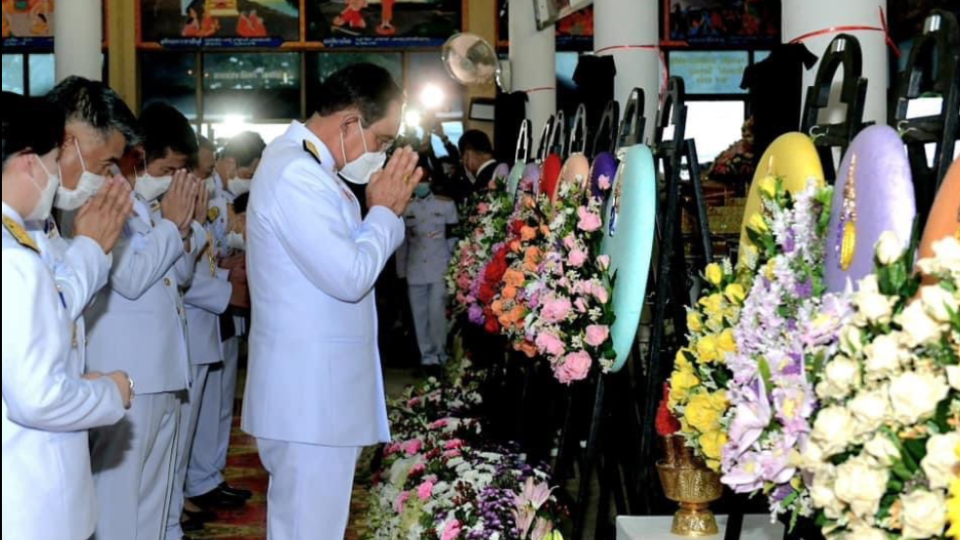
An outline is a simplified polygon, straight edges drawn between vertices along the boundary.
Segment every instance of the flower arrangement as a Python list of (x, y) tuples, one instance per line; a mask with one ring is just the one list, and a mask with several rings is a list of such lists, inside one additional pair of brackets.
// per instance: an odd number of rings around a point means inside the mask
[[(960, 308), (960, 241), (949, 237), (934, 245), (934, 257), (917, 263), (925, 275), (939, 278), (939, 283), (921, 287), (920, 277), (912, 275), (913, 253), (904, 253), (897, 238), (888, 232), (877, 245), (877, 272), (861, 281), (855, 300), (855, 316), (842, 328), (842, 347), (827, 361), (823, 379), (816, 391), (823, 403), (801, 463), (812, 479), (811, 494), (824, 533), (828, 538), (887, 539), (892, 537), (911, 539), (944, 538), (950, 514), (955, 521), (951, 532), (956, 538), (957, 478), (960, 473)], [(954, 498), (947, 512), (947, 492), (952, 486)]]
[(765, 493), (773, 514), (791, 514), (794, 521), (813, 511), (795, 457), (806, 446), (811, 430), (811, 417), (817, 408), (814, 386), (819, 366), (839, 348), (840, 330), (850, 317), (852, 310), (845, 295), (824, 294), (824, 246), (832, 191), (811, 180), (805, 190), (794, 195), (785, 191), (780, 183), (762, 185), (764, 204), (763, 216), (752, 220), (748, 230), (751, 241), (769, 257), (745, 300), (739, 321), (733, 331), (736, 351), (726, 356), (731, 375), (728, 391), (731, 408), (727, 418), (729, 441), (722, 451), (722, 481), (738, 493)]
[[(615, 317), (610, 301), (612, 284), (609, 275), (610, 257), (599, 253), (603, 237), (601, 212), (602, 198), (593, 197), (584, 178), (578, 182), (562, 182), (546, 235), (540, 264), (533, 273), (527, 268), (531, 283), (527, 290), (532, 300), (525, 324), (527, 341), (535, 345), (536, 351), (550, 362), (556, 378), (564, 385), (586, 379), (593, 370), (609, 371), (616, 357), (609, 331)], [(603, 191), (611, 189), (608, 181), (599, 183)]]
[[(951, 527), (947, 534), (949, 538), (960, 539), (960, 474), (951, 482), (950, 493), (950, 499), (948, 503), (948, 516)], [(960, 444), (955, 450), (955, 454), (958, 460), (960, 460)]]
[[(670, 382), (671, 390), (668, 406), (673, 415), (681, 421), (680, 433), (697, 458), (701, 459), (713, 470), (719, 472), (723, 448), (728, 442), (726, 417), (729, 407), (727, 389), (733, 375), (726, 363), (727, 356), (738, 351), (733, 331), (739, 322), (742, 306), (753, 285), (758, 267), (766, 265), (771, 252), (766, 249), (761, 253), (754, 245), (744, 245), (739, 262), (735, 268), (728, 260), (707, 265), (704, 275), (704, 286), (699, 301), (687, 310), (688, 345), (678, 352)], [(787, 201), (778, 191), (784, 188), (773, 178), (765, 178), (763, 183), (766, 200), (772, 205)]]
[(384, 446), (382, 468), (375, 476), (368, 522), (370, 526), (369, 540), (562, 540), (557, 527), (565, 513), (553, 496), (546, 472), (525, 462), (512, 446), (492, 447), (481, 441), (480, 421), (470, 416), (480, 401), (476, 391), (478, 381), (465, 361), (450, 381), (429, 380), (390, 403), (389, 414), (397, 442)]
[[(494, 256), (503, 252), (503, 244), (507, 236), (509, 219), (514, 207), (511, 197), (507, 192), (505, 178), (496, 178), (490, 190), (483, 193), (471, 202), (470, 211), (462, 229), (463, 233), (453, 256), (446, 280), (455, 315), (467, 313), (471, 321), (481, 325), (487, 322), (480, 300), (482, 286), (494, 278), (499, 265), (489, 268), (500, 259)], [(485, 288), (482, 292), (490, 294), (488, 300), (492, 300), (492, 294)]]

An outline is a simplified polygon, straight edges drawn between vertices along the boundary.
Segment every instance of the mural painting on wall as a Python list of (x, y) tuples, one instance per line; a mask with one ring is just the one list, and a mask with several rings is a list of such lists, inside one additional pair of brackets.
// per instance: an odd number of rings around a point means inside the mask
[[(556, 25), (557, 45), (557, 51), (574, 52), (584, 52), (593, 50), (594, 26), (594, 7), (590, 6), (561, 19)], [(499, 35), (498, 44), (501, 49), (509, 48), (509, 18), (504, 11), (498, 26)]]
[(460, 31), (462, 24), (462, 0), (307, 0), (307, 41), (320, 42), (329, 47), (389, 47), (438, 46), (443, 44), (450, 35)]
[(4, 47), (33, 46), (47, 47), (52, 46), (52, 40), (54, 33), (54, 0), (2, 0), (2, 38)]
[(779, 42), (781, 22), (781, 5), (779, 0), (664, 0), (666, 30), (663, 34), (667, 41), (679, 44), (724, 44), (735, 45), (758, 44), (773, 44)]
[(141, 18), (140, 23), (141, 43), (158, 43), (165, 47), (276, 47), (286, 42), (300, 42), (300, 23), (299, 0), (141, 0)]

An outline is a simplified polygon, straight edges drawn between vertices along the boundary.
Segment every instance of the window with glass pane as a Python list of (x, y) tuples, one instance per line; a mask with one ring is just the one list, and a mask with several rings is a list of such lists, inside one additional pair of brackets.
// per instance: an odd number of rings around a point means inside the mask
[(29, 54), (29, 69), (30, 95), (35, 96), (42, 96), (52, 90), (55, 85), (56, 80), (55, 63), (55, 58), (54, 54)]
[(143, 53), (141, 57), (141, 91), (144, 106), (157, 102), (165, 102), (175, 107), (191, 120), (197, 117), (197, 78), (196, 53), (159, 53)]
[(17, 54), (2, 54), (2, 90), (6, 92), (12, 92), (22, 94), (24, 93), (24, 65), (23, 55)]
[(697, 145), (698, 157), (701, 163), (711, 162), (730, 145), (741, 138), (741, 128), (744, 122), (745, 106), (744, 101), (687, 101), (688, 110), (686, 132), (686, 138), (695, 140)]
[(318, 53), (314, 55), (311, 68), (316, 70), (310, 74), (311, 82), (321, 82), (337, 71), (349, 65), (360, 63), (371, 63), (382, 67), (389, 71), (398, 84), (403, 84), (403, 56), (399, 53), (335, 53)]
[(258, 120), (277, 120), (301, 118), (301, 63), (299, 53), (213, 53), (204, 55), (203, 92), (204, 119), (217, 123), (227, 119)]

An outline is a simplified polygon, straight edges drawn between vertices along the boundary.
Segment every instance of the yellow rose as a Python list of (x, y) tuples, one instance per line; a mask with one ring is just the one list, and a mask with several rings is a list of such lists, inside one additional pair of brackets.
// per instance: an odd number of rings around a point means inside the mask
[(722, 316), (723, 304), (723, 295), (716, 293), (702, 299), (698, 302), (703, 308), (704, 313), (711, 318)]
[[(726, 329), (717, 337), (717, 348), (723, 353), (734, 353), (738, 350), (733, 331), (732, 329)], [(721, 360), (724, 356), (721, 354)]]
[(748, 227), (752, 229), (761, 234), (766, 233), (769, 229), (767, 224), (761, 213), (756, 213), (750, 219)]
[(772, 176), (767, 176), (759, 181), (759, 187), (761, 194), (767, 198), (774, 198), (776, 194), (777, 190), (777, 180)]
[(716, 461), (718, 465), (722, 455), (722, 450), (729, 440), (727, 435), (721, 431), (715, 430), (704, 434), (698, 439), (704, 456), (710, 461)]
[(720, 430), (721, 426), (721, 420), (727, 409), (728, 405), (728, 401), (724, 392), (717, 392), (713, 394), (702, 393), (691, 397), (686, 409), (686, 417), (691, 426), (703, 433)]
[[(960, 478), (955, 478), (952, 482), (950, 488), (950, 498), (948, 502), (948, 516), (951, 527), (948, 533), (948, 537), (956, 539), (960, 539)], [(958, 458), (960, 458), (960, 445), (955, 451)]]
[(685, 402), (689, 396), (690, 390), (700, 385), (700, 381), (692, 371), (682, 370), (674, 371), (671, 377), (670, 384), (671, 388), (670, 403), (668, 404), (671, 408), (675, 408), (678, 403)]
[(726, 287), (724, 294), (728, 301), (734, 304), (740, 305), (744, 302), (746, 295), (746, 291), (742, 285), (735, 283)]
[(716, 361), (720, 358), (720, 352), (718, 349), (717, 336), (711, 334), (704, 337), (697, 341), (696, 346), (697, 355), (699, 363), (712, 363)]
[(693, 374), (694, 368), (686, 353), (693, 354), (692, 350), (688, 348), (682, 348), (677, 353), (675, 359), (675, 370), (687, 371)]
[(687, 321), (688, 329), (692, 332), (696, 333), (700, 333), (703, 329), (703, 322), (702, 318), (700, 314), (694, 311), (689, 311), (687, 317)]
[(707, 281), (716, 286), (719, 286), (723, 280), (723, 271), (720, 265), (716, 263), (711, 263), (706, 267), (705, 274)]

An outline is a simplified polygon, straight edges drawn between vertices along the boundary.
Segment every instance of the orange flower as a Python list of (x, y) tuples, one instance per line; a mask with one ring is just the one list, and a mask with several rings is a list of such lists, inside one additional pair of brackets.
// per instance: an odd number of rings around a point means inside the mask
[(510, 250), (514, 253), (518, 253), (522, 250), (521, 243), (517, 240), (513, 240), (509, 245)]
[(532, 209), (536, 207), (536, 202), (534, 198), (528, 195), (527, 194), (524, 198), (524, 206), (528, 209)]
[(540, 229), (541, 233), (545, 236), (548, 236), (550, 232), (550, 231), (549, 227), (545, 225), (541, 225)]
[(520, 345), (520, 350), (529, 358), (533, 358), (537, 356), (538, 351), (536, 345), (527, 341)]
[(509, 315), (514, 322), (523, 321), (526, 315), (527, 311), (525, 307), (521, 306), (517, 306), (512, 309)]
[(491, 309), (495, 315), (500, 316), (503, 312), (503, 305), (502, 301), (499, 300), (495, 301), (491, 304)]
[(524, 275), (520, 272), (512, 269), (508, 269), (504, 275), (503, 282), (508, 286), (518, 288), (523, 286), (525, 282)]
[(501, 296), (504, 298), (511, 300), (515, 298), (518, 290), (514, 287), (509, 285), (503, 289)]
[(536, 238), (537, 236), (537, 231), (534, 227), (524, 226), (521, 230), (521, 237), (522, 241), (527, 242)]
[(525, 251), (524, 269), (529, 272), (537, 272), (539, 264), (542, 257), (542, 253), (538, 247), (530, 247)]

